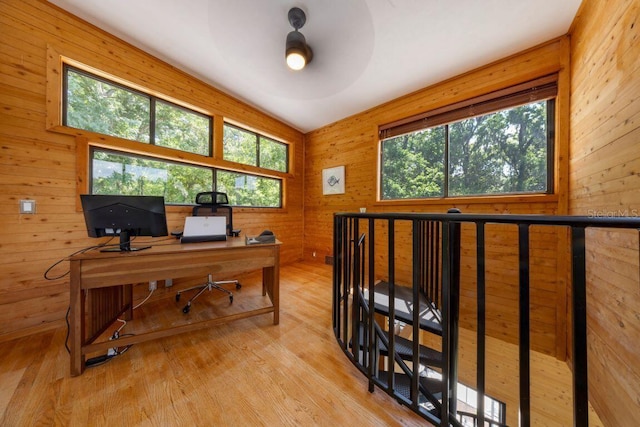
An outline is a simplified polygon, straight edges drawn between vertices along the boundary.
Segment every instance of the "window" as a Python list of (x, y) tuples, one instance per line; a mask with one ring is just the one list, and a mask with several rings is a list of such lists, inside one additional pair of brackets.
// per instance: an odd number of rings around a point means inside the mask
[(259, 154), (259, 166), (268, 169), (284, 172), (288, 172), (288, 146), (275, 140), (264, 137), (260, 137)]
[(223, 159), (231, 161), (277, 171), (284, 172), (288, 172), (288, 148), (287, 144), (282, 143), (253, 132), (225, 123), (224, 128), (223, 151), (224, 152)]
[(81, 129), (140, 142), (148, 143), (207, 156), (211, 154), (212, 126), (212, 117), (172, 104), (154, 97), (117, 84), (69, 66), (64, 67), (65, 82), (63, 124)]
[(94, 132), (147, 143), (151, 142), (150, 131), (151, 103), (150, 97), (116, 85), (70, 67), (65, 67), (65, 80), (63, 124), (69, 126)]
[[(456, 387), (457, 391), (457, 408), (458, 412), (457, 419), (463, 427), (475, 427), (479, 425), (506, 425), (506, 404), (485, 394), (484, 397), (484, 422), (477, 422), (478, 404), (478, 394), (476, 390), (463, 384), (458, 382)], [(427, 367), (420, 366), (424, 368), (422, 374), (429, 378), (434, 378), (442, 381), (442, 374)], [(425, 402), (422, 406), (429, 411), (436, 407), (431, 402)]]
[(179, 150), (208, 156), (211, 152), (212, 128), (212, 118), (163, 101), (155, 101), (155, 141), (156, 145), (162, 146)]
[(216, 187), (218, 191), (225, 192), (234, 205), (239, 206), (270, 207), (280, 207), (282, 204), (281, 197), (282, 191), (281, 184), (281, 180), (241, 173), (218, 170), (216, 173)]
[[(63, 70), (63, 125), (132, 141), (157, 147), (137, 149), (131, 143), (103, 138), (99, 146), (89, 145), (89, 192), (93, 194), (163, 195), (167, 204), (193, 204), (197, 193), (210, 190), (227, 192), (231, 204), (238, 206), (279, 208), (283, 206), (283, 174), (288, 171), (288, 144), (233, 126), (224, 125), (225, 159), (263, 169), (240, 173), (223, 169), (216, 165), (216, 158), (213, 151), (213, 117), (170, 102), (65, 64)], [(171, 149), (175, 154), (168, 153), (165, 148)]]
[(192, 204), (198, 192), (209, 191), (214, 188), (218, 191), (227, 193), (230, 203), (236, 206), (263, 207), (281, 207), (281, 180), (270, 178), (203, 167), (193, 166), (95, 148), (91, 152), (90, 194), (152, 195), (164, 197), (167, 204)]
[[(484, 411), (485, 423), (479, 423), (476, 418), (478, 410), (477, 402), (478, 394), (476, 390), (457, 382), (457, 388), (458, 412), (459, 410), (458, 419), (464, 427), (475, 427), (479, 425), (494, 425), (490, 423), (493, 422), (503, 425), (506, 425), (506, 404), (502, 402), (485, 395), (484, 398)], [(460, 414), (468, 414), (472, 415), (471, 417)]]
[(197, 193), (211, 190), (213, 183), (213, 170), (209, 168), (192, 166), (103, 150), (93, 148), (91, 158), (90, 194), (101, 194), (144, 195), (164, 196), (166, 204), (193, 204)]
[(552, 76), (431, 112), (380, 128), (381, 156), (380, 198), (383, 200), (514, 194), (551, 193), (553, 186), (553, 154), (556, 78)]

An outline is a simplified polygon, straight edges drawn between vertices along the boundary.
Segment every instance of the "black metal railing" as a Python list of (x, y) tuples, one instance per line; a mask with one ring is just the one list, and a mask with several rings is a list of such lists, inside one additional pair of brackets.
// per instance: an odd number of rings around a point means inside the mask
[[(487, 239), (485, 229), (488, 224), (512, 224), (517, 226), (519, 322), (519, 425), (531, 425), (531, 392), (530, 235), (531, 226), (563, 227), (570, 230), (567, 249), (571, 260), (571, 355), (573, 382), (574, 426), (588, 426), (586, 274), (585, 230), (590, 227), (640, 230), (640, 219), (529, 215), (473, 215), (453, 210), (445, 214), (391, 213), (336, 213), (334, 219), (333, 320), (334, 333), (345, 354), (368, 378), (371, 393), (376, 385), (435, 425), (462, 426), (460, 420), (471, 417), (481, 425), (506, 425), (506, 415), (485, 414), (484, 405), (486, 382), (486, 256)], [(475, 226), (475, 233), (464, 233), (464, 239), (475, 239), (476, 267), (476, 372), (477, 414), (458, 413), (456, 400), (458, 379), (458, 345), (460, 298), (460, 256), (462, 223)], [(404, 281), (410, 286), (399, 286)]]

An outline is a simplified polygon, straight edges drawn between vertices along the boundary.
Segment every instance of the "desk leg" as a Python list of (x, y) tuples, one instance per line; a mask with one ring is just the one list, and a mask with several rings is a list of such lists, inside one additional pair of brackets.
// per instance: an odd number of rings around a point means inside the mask
[(123, 306), (128, 308), (124, 314), (124, 320), (128, 321), (133, 319), (133, 284), (128, 284), (123, 286), (124, 296)]
[(274, 266), (263, 268), (263, 294), (268, 293), (274, 308), (274, 325), (279, 325), (279, 262), (276, 257), (276, 262)]
[(279, 255), (273, 268), (273, 294), (274, 316), (274, 325), (279, 325)]
[(70, 305), (69, 320), (70, 328), (69, 332), (70, 358), (70, 376), (78, 376), (83, 372), (85, 363), (84, 356), (82, 353), (82, 346), (84, 338), (84, 295), (80, 285), (80, 261), (71, 261), (70, 270)]
[(280, 266), (279, 253), (279, 246), (276, 251), (274, 264), (273, 271), (273, 294), (274, 316), (274, 325), (279, 325), (279, 270)]

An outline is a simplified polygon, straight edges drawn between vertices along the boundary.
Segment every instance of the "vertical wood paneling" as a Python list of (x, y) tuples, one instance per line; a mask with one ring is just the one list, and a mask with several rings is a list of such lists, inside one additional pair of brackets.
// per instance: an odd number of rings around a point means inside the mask
[[(640, 94), (640, 2), (628, 0), (597, 1), (587, 0), (583, 4), (572, 29), (571, 46), (572, 56), (570, 196), (570, 214), (609, 216), (637, 216), (640, 212), (640, 181), (637, 174), (640, 169), (640, 106), (638, 102)], [(613, 237), (609, 232), (590, 230), (587, 235), (588, 284), (587, 289), (589, 387), (591, 402), (606, 425), (640, 425), (640, 298), (637, 232)]]
[[(95, 244), (95, 240), (87, 237), (82, 214), (76, 210), (76, 173), (76, 137), (48, 131), (56, 121), (47, 122), (47, 112), (52, 118), (59, 114), (59, 105), (47, 105), (54, 97), (46, 91), (52, 87), (46, 80), (60, 78), (48, 68), (47, 52), (55, 51), (151, 91), (160, 96), (186, 103), (214, 115), (219, 122), (225, 117), (292, 144), (292, 158), (297, 162), (291, 169), (296, 172), (286, 179), (287, 199), (286, 209), (275, 212), (238, 208), (234, 213), (234, 225), (245, 234), (257, 234), (268, 227), (283, 241), (280, 258), (284, 263), (302, 259), (303, 135), (289, 126), (110, 35), (44, 1), (34, 0), (1, 0), (0, 5), (0, 137), (0, 272), (0, 340), (58, 324), (64, 317), (68, 304), (68, 276), (47, 282), (43, 277), (44, 271), (53, 263), (84, 247)], [(190, 208), (168, 208), (168, 221), (170, 230), (180, 227)], [(37, 211), (36, 215), (19, 215), (19, 199), (36, 199)], [(64, 262), (51, 272), (53, 277), (63, 274), (69, 263)]]

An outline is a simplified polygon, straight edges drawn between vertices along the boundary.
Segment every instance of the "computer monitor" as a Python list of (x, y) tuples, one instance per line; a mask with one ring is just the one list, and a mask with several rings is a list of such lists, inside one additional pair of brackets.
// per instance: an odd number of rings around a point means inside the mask
[(103, 249), (103, 251), (118, 251), (125, 252), (146, 249), (151, 246), (139, 247), (133, 247), (129, 244), (134, 236), (150, 236), (155, 237), (168, 235), (164, 200), (162, 196), (97, 195), (80, 195), (84, 216), (89, 237), (119, 236), (120, 242), (118, 247)]

